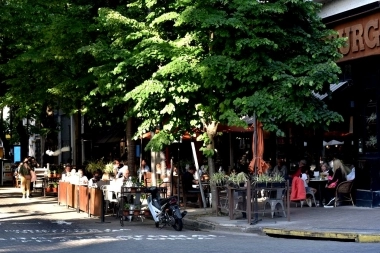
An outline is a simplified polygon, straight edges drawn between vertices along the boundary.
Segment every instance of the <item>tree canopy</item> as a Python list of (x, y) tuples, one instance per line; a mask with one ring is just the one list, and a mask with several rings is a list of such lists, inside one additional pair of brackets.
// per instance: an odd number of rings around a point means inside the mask
[[(108, 31), (107, 38), (113, 43), (106, 43), (102, 40), (86, 48), (96, 59), (98, 55), (116, 60), (113, 64), (112, 72), (100, 66), (93, 68), (95, 75), (111, 87), (110, 76), (124, 78), (125, 88), (120, 97), (121, 103), (129, 103), (127, 115), (143, 119), (139, 132), (154, 130), (159, 125), (164, 125), (147, 148), (159, 149), (184, 131), (193, 131), (220, 122), (231, 125), (243, 125), (242, 117), (255, 115), (263, 123), (265, 129), (282, 134), (279, 126), (285, 122), (291, 122), (301, 126), (316, 125), (328, 125), (332, 122), (341, 120), (340, 115), (329, 110), (325, 104), (314, 97), (310, 91), (327, 92), (330, 84), (337, 81), (337, 75), (340, 71), (335, 62), (340, 56), (337, 49), (343, 41), (331, 39), (334, 32), (326, 28), (317, 14), (320, 9), (320, 5), (310, 1), (290, 1), (286, 0), (268, 1), (248, 1), (244, 0), (226, 1), (215, 0), (197, 1), (147, 1), (130, 1), (125, 13), (105, 8), (99, 11), (98, 24), (101, 30)], [(128, 15), (131, 10), (139, 15)], [(134, 7), (141, 11), (134, 11)]]
[(242, 117), (256, 115), (263, 124), (265, 129), (282, 134), (280, 125), (286, 121), (303, 126), (314, 125), (328, 126), (332, 122), (341, 120), (340, 115), (329, 110), (325, 104), (314, 97), (310, 91), (329, 92), (329, 84), (336, 82), (339, 69), (335, 62), (340, 56), (337, 48), (343, 44), (340, 39), (332, 39), (334, 32), (326, 28), (318, 16), (320, 5), (311, 1), (289, 0), (252, 1), (244, 0), (174, 0), (64, 1), (1, 1), (1, 23), (5, 25), (1, 31), (1, 71), (3, 80), (7, 85), (7, 92), (2, 95), (2, 105), (18, 105), (20, 117), (36, 115), (48, 104), (71, 113), (80, 110), (96, 121), (134, 117), (142, 119), (137, 134), (160, 128), (148, 148), (160, 149), (185, 131), (205, 130), (204, 140), (209, 144), (214, 133), (209, 126), (216, 127), (219, 122), (230, 125), (244, 125)]

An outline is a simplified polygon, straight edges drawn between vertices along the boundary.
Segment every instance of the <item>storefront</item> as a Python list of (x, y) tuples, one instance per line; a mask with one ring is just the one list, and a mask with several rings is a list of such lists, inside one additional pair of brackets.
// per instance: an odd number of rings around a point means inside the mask
[(380, 9), (378, 5), (369, 5), (361, 8), (337, 15), (324, 20), (328, 27), (338, 31), (340, 37), (347, 37), (347, 45), (339, 50), (344, 56), (338, 63), (342, 70), (341, 81), (345, 81), (345, 86), (341, 92), (334, 92), (332, 101), (329, 101), (333, 109), (341, 113), (344, 118), (343, 127), (346, 130), (338, 129), (338, 133), (345, 134), (348, 141), (347, 145), (351, 146), (351, 156), (356, 169), (356, 177), (355, 181), (356, 195), (356, 205), (364, 207), (380, 207), (380, 151), (378, 146), (380, 129), (379, 113), (380, 103)]

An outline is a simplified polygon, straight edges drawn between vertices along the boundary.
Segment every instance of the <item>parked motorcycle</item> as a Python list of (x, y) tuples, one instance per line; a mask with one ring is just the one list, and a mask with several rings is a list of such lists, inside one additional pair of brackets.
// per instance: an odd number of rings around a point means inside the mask
[(162, 228), (165, 226), (171, 226), (177, 231), (181, 231), (183, 227), (183, 222), (182, 218), (187, 214), (187, 210), (181, 213), (178, 203), (178, 200), (176, 196), (172, 196), (168, 198), (161, 199), (159, 193), (159, 189), (156, 187), (149, 187), (146, 192), (151, 194), (148, 197), (148, 207), (153, 217), (155, 224), (157, 228)]

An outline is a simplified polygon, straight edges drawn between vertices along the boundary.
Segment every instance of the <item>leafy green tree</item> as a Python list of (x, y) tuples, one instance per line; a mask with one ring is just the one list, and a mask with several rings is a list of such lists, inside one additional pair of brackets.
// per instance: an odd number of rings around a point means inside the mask
[(159, 122), (165, 122), (163, 129), (152, 140), (148, 147), (157, 150), (174, 139), (176, 134), (199, 128), (205, 130), (202, 138), (205, 142), (204, 152), (209, 158), (210, 174), (215, 171), (212, 158), (214, 150), (213, 142), (219, 123), (242, 126), (242, 117), (255, 115), (264, 125), (264, 129), (283, 134), (279, 126), (286, 121), (303, 126), (316, 125), (327, 126), (331, 123), (342, 120), (340, 115), (329, 110), (323, 102), (312, 96), (311, 91), (328, 92), (329, 84), (337, 81), (337, 75), (340, 71), (335, 62), (340, 56), (337, 50), (343, 41), (332, 39), (334, 32), (326, 28), (317, 14), (320, 9), (320, 5), (310, 1), (292, 0), (255, 1), (241, 0), (230, 1), (210, 0), (201, 1), (165, 1), (166, 5), (157, 1), (145, 1), (150, 11), (143, 29), (150, 37), (138, 43), (135, 58), (142, 63), (156, 62), (156, 71), (132, 91), (126, 94), (126, 99), (136, 104), (129, 113), (143, 119), (140, 129), (153, 129)]
[(34, 0), (30, 1), (1, 1), (1, 17), (0, 17), (3, 28), (0, 33), (1, 39), (0, 43), (1, 47), (0, 69), (3, 81), (7, 88), (5, 93), (0, 94), (2, 98), (0, 107), (5, 105), (13, 106), (14, 122), (20, 122), (24, 118), (36, 119), (38, 124), (36, 128), (26, 129), (18, 124), (17, 131), (24, 131), (22, 143), (26, 143), (30, 131), (36, 132), (52, 140), (52, 146), (56, 145), (56, 138), (57, 124), (48, 123), (50, 116), (46, 113), (47, 109), (52, 110), (61, 110), (69, 115), (80, 113), (87, 113), (88, 117), (96, 124), (100, 122), (109, 122), (110, 110), (105, 110), (102, 104), (104, 100), (89, 93), (95, 86), (93, 74), (88, 71), (94, 59), (89, 55), (78, 54), (78, 49), (89, 44), (96, 38), (98, 33), (92, 25), (99, 7), (109, 5), (108, 1), (47, 1)]

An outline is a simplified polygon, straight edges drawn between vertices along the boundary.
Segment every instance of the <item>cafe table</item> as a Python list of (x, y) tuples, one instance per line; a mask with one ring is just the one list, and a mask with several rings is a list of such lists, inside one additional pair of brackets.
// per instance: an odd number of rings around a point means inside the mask
[(309, 186), (317, 188), (319, 197), (319, 207), (323, 207), (323, 195), (322, 191), (324, 190), (325, 186), (326, 185), (328, 180), (324, 179), (317, 178), (313, 178), (309, 180)]

